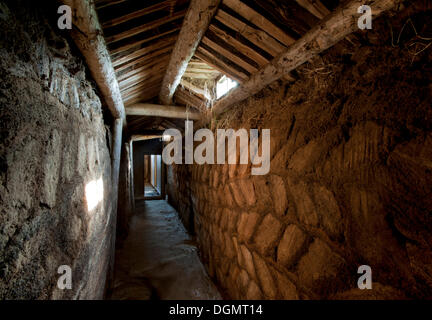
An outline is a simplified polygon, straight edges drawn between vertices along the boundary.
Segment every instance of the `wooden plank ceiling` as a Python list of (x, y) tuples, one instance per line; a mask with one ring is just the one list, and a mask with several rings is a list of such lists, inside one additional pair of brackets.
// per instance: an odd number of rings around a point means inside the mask
[(125, 106), (141, 101), (148, 101), (157, 96), (160, 90), (161, 83), (180, 29), (189, 4), (189, 0), (172, 0), (162, 1), (148, 0), (144, 1), (134, 0), (97, 0), (96, 8), (117, 78)]
[[(294, 0), (290, 1), (270, 0), (223, 0), (191, 61), (175, 94), (174, 99), (177, 104), (191, 106), (203, 110), (211, 104), (208, 100), (214, 99), (212, 88), (221, 75), (225, 75), (240, 83), (248, 80), (251, 75), (267, 64), (275, 57), (285, 50), (340, 4), (338, 0)], [(125, 106), (138, 102), (156, 102), (164, 75), (184, 17), (189, 4), (188, 0), (145, 1), (133, 0), (96, 0), (96, 7), (119, 84)], [(133, 125), (139, 124), (139, 120), (134, 118)]]

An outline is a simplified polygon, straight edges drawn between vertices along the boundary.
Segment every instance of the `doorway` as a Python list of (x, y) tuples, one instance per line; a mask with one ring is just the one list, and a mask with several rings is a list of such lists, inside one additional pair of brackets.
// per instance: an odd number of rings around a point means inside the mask
[(145, 183), (144, 190), (144, 198), (147, 199), (157, 197), (162, 197), (162, 162), (161, 155), (145, 155), (144, 158), (145, 167), (144, 174), (144, 179)]

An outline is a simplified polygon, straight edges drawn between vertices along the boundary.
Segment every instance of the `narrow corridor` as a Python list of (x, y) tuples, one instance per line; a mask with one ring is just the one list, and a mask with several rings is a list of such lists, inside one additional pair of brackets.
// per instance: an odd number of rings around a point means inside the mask
[(116, 254), (114, 287), (110, 299), (120, 300), (131, 299), (177, 299), (181, 300), (208, 299), (221, 299), (220, 294), (208, 276), (198, 256), (197, 249), (181, 223), (175, 210), (165, 200), (154, 200), (137, 202), (135, 212), (131, 222), (129, 234), (121, 248), (117, 249)]

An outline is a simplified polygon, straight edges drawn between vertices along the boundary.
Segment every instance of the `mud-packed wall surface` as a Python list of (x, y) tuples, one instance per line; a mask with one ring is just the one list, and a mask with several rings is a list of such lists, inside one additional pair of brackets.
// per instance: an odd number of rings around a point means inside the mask
[[(238, 129), (243, 128), (271, 129), (271, 167), (268, 175), (252, 176), (249, 165), (198, 165), (169, 167), (168, 182), (171, 202), (178, 208), (184, 221), (193, 218), (201, 254), (210, 274), (224, 290), (226, 297), (237, 299), (293, 299), (432, 298), (432, 292), (432, 122), (432, 50), (422, 38), (432, 37), (432, 12), (420, 10), (416, 13), (406, 12), (397, 19), (388, 17), (374, 22), (373, 29), (360, 34), (361, 46), (350, 50), (343, 44), (339, 44), (318, 58), (298, 69), (299, 80), (294, 83), (279, 81), (241, 104), (233, 105), (226, 114), (213, 122), (213, 128)], [(373, 290), (357, 289), (358, 269), (363, 264), (372, 268)]]
[[(111, 236), (111, 176), (110, 153), (108, 145), (109, 130), (104, 124), (101, 102), (95, 90), (94, 84), (90, 81), (79, 53), (57, 28), (57, 4), (43, 8), (39, 1), (0, 1), (0, 160), (1, 166), (0, 185), (0, 299), (40, 299), (103, 298)], [(72, 290), (61, 290), (57, 287), (58, 269), (62, 264), (72, 268)]]

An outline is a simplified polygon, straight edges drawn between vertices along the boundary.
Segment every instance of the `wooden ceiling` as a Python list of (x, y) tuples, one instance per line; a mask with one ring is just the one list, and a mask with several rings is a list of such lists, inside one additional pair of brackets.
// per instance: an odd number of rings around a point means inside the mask
[(189, 4), (189, 0), (172, 0), (162, 1), (148, 0), (144, 1), (132, 0), (96, 0), (96, 7), (99, 19), (103, 29), (104, 35), (119, 85), (124, 104), (129, 105), (139, 101), (147, 101), (157, 96), (160, 90), (161, 83), (180, 29)]
[[(191, 61), (175, 94), (174, 99), (177, 104), (192, 106), (202, 110), (209, 106), (206, 83), (215, 81), (223, 74), (240, 83), (247, 81), (251, 75), (269, 63), (272, 59), (285, 50), (314, 26), (333, 9), (339, 5), (340, 0), (294, 0), (290, 1), (270, 0), (223, 0), (214, 16)], [(96, 8), (119, 84), (123, 101), (126, 107), (137, 102), (153, 102), (157, 99), (166, 70), (185, 15), (189, 4), (188, 0), (145, 1), (133, 0), (96, 0)], [(348, 41), (354, 41), (352, 35)]]

